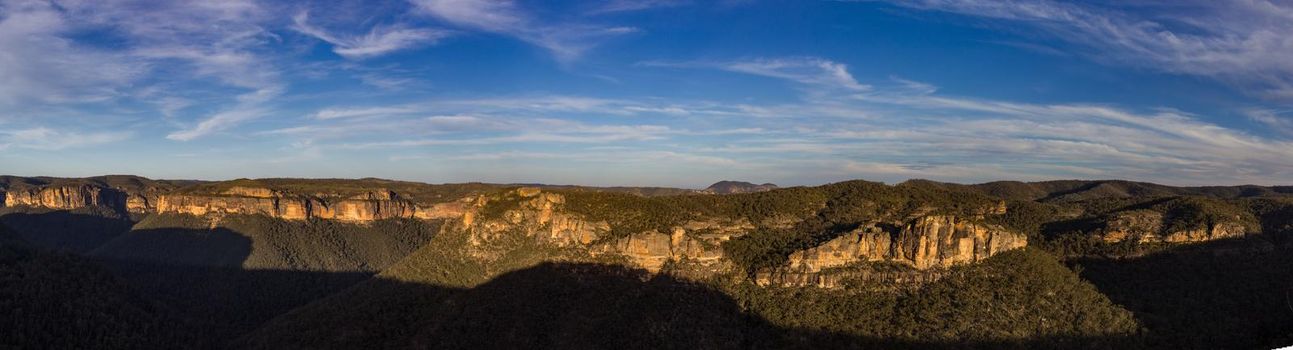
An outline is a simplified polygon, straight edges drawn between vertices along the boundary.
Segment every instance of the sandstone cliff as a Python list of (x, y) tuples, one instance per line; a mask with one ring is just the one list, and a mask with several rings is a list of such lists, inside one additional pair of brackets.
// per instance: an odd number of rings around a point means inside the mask
[(88, 185), (80, 185), (78, 186), (62, 186), (35, 188), (8, 192), (5, 196), (5, 206), (9, 207), (20, 206), (42, 207), (53, 209), (72, 209), (96, 206), (125, 209), (126, 203), (126, 198), (125, 194), (110, 189), (106, 189)]
[(740, 220), (736, 221), (711, 220), (707, 221), (690, 221), (681, 226), (673, 227), (671, 233), (652, 232), (641, 232), (600, 244), (592, 248), (595, 254), (620, 254), (638, 267), (658, 273), (667, 263), (689, 263), (688, 268), (706, 270), (702, 272), (717, 272), (730, 267), (725, 264), (722, 243), (745, 234), (755, 228), (748, 221)]
[(154, 187), (118, 188), (86, 183), (72, 183), (12, 188), (0, 194), (5, 207), (33, 207), (64, 210), (92, 207), (99, 207), (123, 214), (178, 213), (200, 216), (234, 214), (264, 215), (285, 220), (327, 219), (351, 222), (365, 222), (393, 218), (439, 219), (459, 217), (464, 214), (467, 206), (459, 202), (438, 203), (421, 206), (393, 191), (382, 189), (373, 189), (367, 192), (346, 197), (339, 197), (323, 193), (306, 195), (257, 187), (235, 186), (217, 193), (202, 193), (176, 192), (169, 188)]
[(896, 231), (876, 224), (864, 225), (842, 236), (815, 247), (791, 253), (786, 267), (758, 273), (757, 280), (760, 284), (795, 285), (813, 285), (821, 287), (837, 287), (844, 277), (878, 278), (906, 280), (921, 279), (928, 274), (907, 273), (902, 269), (892, 269), (883, 273), (869, 270), (835, 271), (829, 270), (870, 262), (889, 263), (909, 267), (915, 270), (945, 269), (953, 266), (977, 262), (1004, 251), (1021, 248), (1027, 245), (1027, 238), (1021, 234), (1004, 230), (1003, 228), (947, 215), (929, 215), (914, 219)]
[(133, 176), (114, 175), (86, 178), (27, 178), (0, 176), (0, 202), (5, 207), (31, 207), (63, 210), (96, 207), (122, 214), (140, 214), (152, 212), (159, 196), (176, 188), (175, 182), (157, 181)]
[[(534, 188), (522, 188), (514, 193), (519, 199), (514, 206), (487, 219), (480, 214), (492, 199), (481, 196), (475, 203), (476, 209), (464, 216), (463, 222), (470, 232), (470, 241), (479, 257), (494, 257), (498, 251), (487, 248), (491, 243), (507, 238), (521, 237), (559, 248), (575, 248), (594, 257), (615, 257), (632, 266), (659, 273), (671, 266), (670, 273), (700, 277), (723, 273), (739, 272), (724, 252), (722, 243), (755, 230), (755, 225), (745, 219), (715, 218), (687, 221), (664, 232), (649, 230), (621, 236), (610, 236), (611, 226), (603, 221), (594, 221), (563, 210), (566, 199), (560, 194), (543, 192)], [(1027, 244), (1026, 236), (972, 220), (944, 215), (921, 215), (895, 230), (884, 230), (875, 224), (866, 225), (817, 247), (792, 253), (787, 267), (758, 274), (759, 281), (764, 284), (834, 287), (844, 278), (861, 274), (874, 280), (921, 283), (938, 278), (944, 269), (952, 266), (977, 262), (1004, 251), (1020, 248)], [(832, 269), (854, 265), (863, 262), (886, 262), (907, 266), (912, 271), (864, 272), (835, 273)], [(994, 206), (984, 211), (996, 212), (1002, 209)]]
[[(487, 246), (494, 241), (510, 237), (523, 237), (558, 248), (576, 248), (577, 252), (597, 257), (621, 258), (633, 266), (658, 273), (667, 263), (684, 261), (715, 269), (723, 262), (721, 243), (755, 228), (747, 221), (727, 221), (721, 220), (691, 221), (673, 228), (669, 233), (650, 231), (640, 232), (617, 238), (608, 236), (612, 228), (606, 221), (594, 221), (563, 210), (566, 199), (561, 194), (544, 192), (536, 188), (522, 188), (515, 191), (515, 195), (521, 198), (516, 207), (505, 211), (497, 218), (475, 219), (488, 202), (483, 196), (477, 200), (475, 212), (464, 215), (463, 222), (470, 231), (470, 244), (475, 247)], [(494, 253), (487, 249), (478, 249), (477, 256)]]
[(1149, 210), (1134, 210), (1115, 214), (1104, 223), (1104, 227), (1093, 233), (1107, 243), (1114, 243), (1133, 240), (1139, 243), (1181, 243), (1200, 242), (1227, 238), (1242, 237), (1250, 233), (1248, 228), (1238, 220), (1203, 223), (1192, 228), (1179, 229), (1171, 230), (1165, 221), (1164, 214)]
[(264, 188), (234, 187), (217, 194), (171, 194), (159, 196), (156, 207), (156, 213), (180, 213), (200, 216), (234, 214), (261, 215), (288, 220), (324, 219), (351, 222), (369, 222), (377, 220), (397, 218), (438, 219), (457, 217), (465, 214), (465, 206), (460, 203), (441, 203), (423, 207), (393, 191), (382, 189), (375, 189), (368, 192), (343, 198), (329, 197), (325, 194), (304, 195)]
[(150, 212), (158, 196), (157, 191), (137, 192), (132, 193), (122, 189), (110, 188), (83, 184), (81, 185), (63, 185), (12, 190), (0, 194), (5, 207), (17, 207), (21, 206), (65, 210), (93, 207), (98, 207), (121, 213), (143, 213)]
[(564, 197), (558, 194), (543, 192), (537, 188), (526, 187), (515, 190), (515, 195), (521, 198), (516, 208), (504, 212), (500, 218), (476, 221), (476, 217), (481, 216), (479, 212), (488, 204), (488, 199), (482, 196), (474, 200), (474, 212), (463, 216), (463, 222), (471, 229), (470, 244), (477, 246), (496, 240), (506, 235), (518, 234), (557, 247), (565, 247), (580, 246), (589, 244), (611, 229), (606, 222), (589, 222), (560, 210), (565, 201)]

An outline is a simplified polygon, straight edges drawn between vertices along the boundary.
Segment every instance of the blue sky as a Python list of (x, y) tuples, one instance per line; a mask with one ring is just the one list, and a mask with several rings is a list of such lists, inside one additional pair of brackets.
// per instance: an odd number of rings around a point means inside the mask
[(858, 178), (890, 182), (919, 178), (961, 182), (1115, 178), (1181, 184), (1293, 184), (1293, 3), (1257, 1), (996, 1), (974, 0), (863, 1), (699, 1), (677, 0), (536, 1), (443, 0), (278, 2), (243, 0), (199, 1), (0, 1), (0, 174), (80, 176), (126, 173), (158, 178), (226, 179), (244, 177), (379, 177), (440, 183), (467, 181), (701, 187), (723, 178), (801, 186)]

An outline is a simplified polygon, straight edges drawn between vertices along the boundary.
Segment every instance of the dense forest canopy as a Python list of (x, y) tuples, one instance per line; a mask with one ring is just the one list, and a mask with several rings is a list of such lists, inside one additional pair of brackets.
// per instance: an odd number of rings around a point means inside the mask
[[(172, 213), (123, 213), (112, 208), (89, 207), (67, 210), (22, 206), (0, 208), (0, 290), (0, 302), (16, 311), (5, 318), (7, 346), (57, 345), (87, 347), (159, 348), (179, 342), (194, 348), (385, 348), (535, 346), (554, 348), (786, 348), (811, 347), (952, 348), (1264, 348), (1293, 343), (1293, 309), (1280, 308), (1293, 290), (1293, 199), (1288, 188), (1251, 186), (1183, 188), (1119, 181), (998, 182), (970, 186), (914, 180), (894, 185), (861, 180), (826, 185), (720, 195), (659, 189), (540, 186), (544, 192), (562, 197), (554, 210), (588, 222), (605, 222), (608, 230), (597, 242), (608, 242), (645, 232), (668, 233), (695, 220), (751, 228), (721, 245), (724, 260), (741, 272), (696, 279), (671, 272), (686, 261), (671, 262), (659, 275), (627, 267), (625, 261), (537, 243), (518, 228), (505, 238), (480, 247), (462, 220), (393, 218), (361, 223), (318, 219), (284, 220), (259, 215), (223, 214), (207, 217)], [(938, 278), (886, 287), (869, 280), (845, 281), (839, 289), (756, 285), (752, 272), (783, 266), (792, 252), (814, 247), (868, 224), (892, 231), (916, 217), (945, 215), (1027, 236), (1029, 247), (938, 272)], [(475, 222), (503, 222), (533, 199), (514, 185), (465, 184), (433, 185), (374, 179), (352, 180), (257, 179), (222, 182), (156, 181), (133, 177), (111, 176), (87, 179), (3, 178), (0, 188), (13, 192), (67, 185), (167, 194), (220, 196), (233, 187), (270, 189), (279, 195), (335, 198), (388, 190), (420, 206), (457, 201), (480, 205)], [(1233, 226), (1251, 234), (1203, 243), (1108, 241), (1100, 235), (1121, 221), (1159, 223), (1149, 235)], [(871, 263), (864, 268), (922, 274), (906, 266)], [(69, 322), (79, 326), (54, 333), (54, 325)]]

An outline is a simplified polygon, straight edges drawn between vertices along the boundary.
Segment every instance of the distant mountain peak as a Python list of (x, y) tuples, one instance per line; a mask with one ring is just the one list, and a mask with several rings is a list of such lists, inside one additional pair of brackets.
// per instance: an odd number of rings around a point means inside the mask
[(748, 182), (724, 180), (715, 183), (701, 191), (705, 193), (720, 194), (744, 193), (759, 192), (777, 189), (777, 185), (771, 183), (757, 184)]

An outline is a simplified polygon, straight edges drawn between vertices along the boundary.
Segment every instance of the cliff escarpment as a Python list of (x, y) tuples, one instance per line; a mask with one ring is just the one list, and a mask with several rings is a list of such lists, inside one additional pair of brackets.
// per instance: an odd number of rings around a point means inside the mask
[(466, 234), (464, 251), (483, 262), (507, 259), (517, 247), (497, 243), (520, 242), (550, 250), (554, 259), (613, 261), (649, 271), (704, 278), (723, 275), (745, 275), (764, 285), (838, 287), (850, 281), (924, 281), (952, 267), (980, 262), (999, 253), (1039, 243), (1048, 249), (1074, 236), (1101, 244), (1182, 244), (1241, 237), (1262, 231), (1256, 218), (1233, 200), (1188, 197), (1114, 198), (1055, 203), (1012, 201), (951, 185), (917, 181), (896, 185), (861, 181), (721, 195), (695, 194), (651, 197), (585, 188), (549, 189), (478, 184), (434, 185), (374, 179), (344, 180), (265, 179), (185, 184), (128, 177), (83, 179), (5, 178), (0, 182), (5, 206), (54, 209), (101, 208), (133, 215), (180, 214), (204, 218), (213, 229), (229, 216), (259, 216), (299, 223), (323, 220), (365, 225), (384, 220), (445, 220), (456, 223), (445, 228)]
[[(865, 225), (818, 246), (792, 253), (784, 267), (760, 271), (756, 281), (764, 285), (817, 286), (827, 288), (840, 287), (842, 282), (849, 279), (864, 281), (874, 280), (925, 281), (927, 275), (937, 276), (939, 271), (955, 266), (979, 262), (999, 253), (1025, 247), (1028, 241), (1026, 235), (1008, 231), (999, 226), (980, 223), (953, 216), (931, 215), (914, 219), (898, 230), (872, 224)], [(878, 263), (895, 265), (879, 270), (869, 268)], [(919, 273), (932, 270), (929, 274)]]
[(1140, 243), (1190, 243), (1242, 237), (1261, 232), (1260, 219), (1247, 208), (1228, 202), (1208, 198), (1190, 197), (1162, 200), (1155, 203), (1132, 206), (1124, 210), (1106, 215), (1100, 228), (1093, 233), (1105, 242), (1114, 243), (1129, 241)]
[(4, 192), (0, 192), (5, 207), (31, 207), (61, 210), (66, 210), (95, 207), (107, 209), (118, 213), (145, 213), (152, 212), (163, 190), (157, 189), (151, 189), (136, 190), (101, 186), (90, 184), (60, 184), (55, 185), (14, 189)]
[(193, 194), (168, 194), (159, 197), (155, 211), (159, 213), (177, 213), (201, 216), (237, 214), (252, 215), (263, 215), (279, 219), (292, 220), (324, 219), (351, 222), (367, 222), (394, 218), (439, 219), (462, 215), (461, 206), (453, 203), (443, 203), (421, 206), (391, 190), (378, 189), (345, 197), (304, 195), (264, 188), (234, 187), (219, 193)]
[[(732, 194), (647, 195), (580, 187), (523, 187), (479, 184), (433, 185), (383, 180), (269, 179), (183, 184), (133, 178), (56, 179), (0, 177), (1, 220), (30, 242), (92, 257), (165, 312), (183, 315), (187, 327), (203, 339), (199, 348), (487, 348), (550, 344), (554, 347), (849, 348), (1038, 347), (1121, 348), (1164, 343), (1174, 347), (1257, 348), (1284, 344), (1290, 319), (1282, 311), (1289, 287), (1289, 247), (1293, 242), (1293, 202), (1285, 198), (1233, 198), (1122, 191), (1105, 184), (1002, 196), (945, 184), (914, 182), (895, 185), (860, 181)], [(44, 239), (40, 226), (71, 232), (109, 223), (122, 233)], [(72, 289), (17, 283), (37, 298)], [(22, 277), (56, 265), (27, 263), (15, 272)], [(1008, 193), (1014, 183), (992, 187)]]
[[(89, 181), (58, 181), (52, 182), (23, 183), (0, 190), (0, 196), (5, 207), (25, 207), (58, 210), (69, 210), (85, 208), (99, 208), (122, 214), (154, 214), (171, 213), (201, 216), (246, 215), (260, 215), (287, 220), (323, 219), (350, 222), (370, 222), (378, 220), (399, 218), (418, 219), (444, 219), (463, 215), (463, 205), (447, 199), (443, 202), (416, 202), (410, 197), (395, 191), (379, 187), (367, 187), (360, 191), (324, 191), (305, 193), (260, 186), (229, 186), (215, 191), (209, 188), (187, 189), (165, 184), (145, 184), (134, 186), (117, 186)], [(432, 200), (439, 200), (442, 196), (433, 196)]]
[(568, 210), (568, 198), (561, 193), (545, 192), (537, 188), (522, 188), (493, 197), (481, 196), (475, 202), (474, 210), (463, 216), (462, 226), (467, 233), (471, 254), (489, 259), (500, 256), (496, 242), (522, 237), (537, 244), (555, 249), (559, 258), (590, 261), (613, 261), (657, 273), (670, 266), (686, 263), (690, 264), (687, 270), (670, 272), (711, 274), (729, 271), (733, 267), (724, 258), (722, 243), (746, 233), (755, 228), (749, 221), (713, 218), (684, 221), (665, 230), (647, 230), (617, 235), (611, 222)]
[[(462, 227), (468, 233), (470, 250), (476, 256), (493, 260), (504, 254), (492, 242), (519, 237), (566, 252), (565, 259), (609, 259), (652, 272), (666, 272), (685, 277), (706, 278), (722, 275), (743, 275), (749, 267), (737, 264), (727, 249), (730, 241), (751, 235), (757, 235), (769, 225), (786, 226), (776, 220), (759, 220), (750, 216), (700, 215), (678, 216), (661, 227), (627, 232), (614, 232), (613, 218), (602, 218), (573, 208), (569, 198), (561, 193), (545, 192), (535, 188), (523, 188), (494, 196), (481, 196), (474, 200), (473, 209), (463, 216)], [(932, 280), (938, 276), (938, 271), (954, 266), (977, 262), (999, 253), (1027, 246), (1027, 236), (997, 226), (955, 216), (931, 214), (932, 208), (920, 209), (899, 228), (886, 230), (880, 226), (894, 226), (873, 222), (841, 235), (818, 246), (790, 253), (784, 266), (759, 270), (756, 279), (763, 285), (838, 287), (838, 283), (826, 282), (841, 279), (836, 268), (871, 262), (890, 262), (913, 269), (913, 279)], [(998, 202), (988, 202), (987, 208), (974, 210), (980, 213), (1003, 211)], [(882, 275), (874, 275), (873, 282), (885, 282)]]
[(153, 180), (135, 176), (115, 175), (84, 178), (18, 177), (0, 176), (0, 200), (4, 207), (26, 207), (59, 210), (69, 210), (87, 208), (99, 208), (122, 214), (142, 214), (152, 212), (160, 196), (183, 186), (198, 183), (197, 181), (183, 181)]

